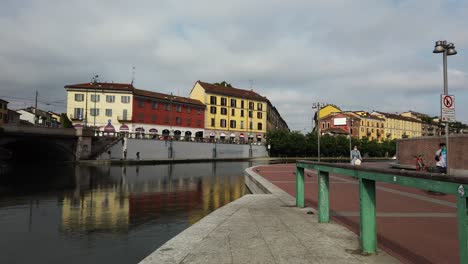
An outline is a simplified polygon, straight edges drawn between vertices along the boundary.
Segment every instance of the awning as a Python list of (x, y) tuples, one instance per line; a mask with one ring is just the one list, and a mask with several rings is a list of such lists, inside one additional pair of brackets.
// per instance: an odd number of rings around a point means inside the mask
[(181, 131), (179, 130), (175, 130), (174, 133), (176, 135), (181, 135)]
[(235, 136), (234, 132), (233, 134), (232, 132), (230, 135), (231, 138), (234, 138)]
[(248, 134), (250, 135), (247, 137), (252, 138), (255, 136), (253, 134)]
[(242, 138), (244, 138), (244, 134), (242, 133), (240, 133), (239, 137)]
[(185, 135), (191, 135), (193, 133), (191, 131), (187, 131), (186, 130)]
[(215, 135), (216, 134), (212, 132), (208, 135), (210, 135), (210, 137), (214, 137)]
[(119, 131), (129, 131), (129, 127), (126, 125), (124, 124), (120, 126)]
[(170, 133), (171, 132), (167, 129), (164, 129), (162, 132), (163, 135), (169, 135)]
[(150, 130), (149, 128), (149, 133), (155, 134), (159, 131), (155, 128), (151, 128)]
[(75, 123), (74, 128), (83, 128), (83, 125), (81, 124), (76, 124)]
[(220, 135), (220, 137), (226, 137), (226, 135), (223, 131)]
[(145, 129), (143, 127), (139, 127), (135, 129), (136, 132), (140, 132), (141, 133), (145, 131)]
[(104, 127), (104, 132), (115, 132), (115, 129), (113, 125), (109, 124)]
[(262, 135), (261, 134), (257, 134), (257, 138), (262, 138)]

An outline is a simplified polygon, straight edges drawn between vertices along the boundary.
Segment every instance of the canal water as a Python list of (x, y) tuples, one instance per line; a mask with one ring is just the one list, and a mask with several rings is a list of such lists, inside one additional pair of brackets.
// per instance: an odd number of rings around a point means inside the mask
[(244, 183), (243, 172), (245, 168), (261, 164), (249, 162), (217, 162), (213, 163), (198, 163), (134, 166), (105, 166), (19, 165), (0, 168), (0, 258), (1, 263), (137, 263), (167, 241), (214, 210), (242, 196), (246, 190)]

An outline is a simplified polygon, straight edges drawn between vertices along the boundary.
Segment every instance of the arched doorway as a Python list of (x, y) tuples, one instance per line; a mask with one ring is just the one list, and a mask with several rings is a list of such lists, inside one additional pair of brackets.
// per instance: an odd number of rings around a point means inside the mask
[(198, 141), (203, 141), (203, 131), (199, 131), (195, 133), (195, 140)]
[(174, 132), (174, 136), (175, 140), (180, 140), (181, 136), (181, 134), (182, 134), (180, 130), (175, 130)]
[(168, 140), (169, 139), (170, 131), (168, 129), (164, 129), (162, 132), (162, 135), (164, 140)]
[(191, 139), (192, 132), (190, 131), (186, 131), (185, 134), (185, 141), (190, 141)]

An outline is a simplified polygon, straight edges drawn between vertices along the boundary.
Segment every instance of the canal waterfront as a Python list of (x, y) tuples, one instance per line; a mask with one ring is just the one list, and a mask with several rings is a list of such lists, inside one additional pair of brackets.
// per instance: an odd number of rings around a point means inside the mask
[(196, 163), (136, 166), (78, 166), (40, 165), (16, 166), (0, 169), (0, 246), (1, 250), (0, 263), (137, 263), (167, 241), (214, 210), (242, 196), (245, 191), (243, 172), (245, 168), (266, 163), (262, 162), (216, 162), (214, 163)]

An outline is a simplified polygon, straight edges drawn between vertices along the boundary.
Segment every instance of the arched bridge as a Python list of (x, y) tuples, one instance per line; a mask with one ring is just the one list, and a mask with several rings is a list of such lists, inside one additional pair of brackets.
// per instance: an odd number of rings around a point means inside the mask
[(92, 131), (84, 130), (76, 130), (72, 128), (57, 128), (41, 127), (4, 125), (0, 127), (0, 160), (16, 162), (21, 161), (74, 161), (82, 159), (87, 159), (91, 155), (92, 141)]

